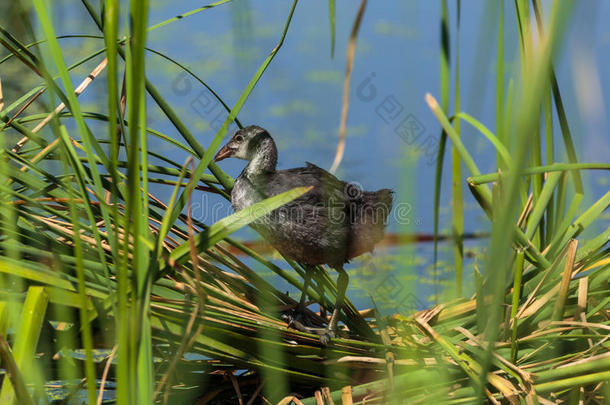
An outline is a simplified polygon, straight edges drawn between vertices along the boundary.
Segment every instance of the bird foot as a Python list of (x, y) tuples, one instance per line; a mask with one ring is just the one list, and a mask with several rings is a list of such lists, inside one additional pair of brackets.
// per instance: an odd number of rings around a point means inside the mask
[(320, 339), (320, 343), (324, 346), (327, 346), (330, 342), (331, 340), (335, 338), (335, 334), (332, 330), (328, 329), (326, 329), (320, 336), (319, 341)]
[(306, 326), (303, 322), (305, 317), (299, 314), (296, 314), (293, 316), (289, 314), (284, 314), (280, 317), (288, 324), (287, 326), (302, 332), (307, 333), (318, 335), (320, 343), (324, 346), (328, 345), (329, 342), (336, 337), (335, 332), (327, 327), (318, 327)]
[(281, 316), (282, 320), (286, 322), (288, 327), (304, 332), (310, 332), (309, 329), (311, 329), (302, 322), (306, 322), (302, 314), (294, 313), (296, 314), (282, 314)]
[(325, 325), (325, 320), (305, 307), (298, 306), (293, 309), (281, 315), (282, 320), (284, 320), (289, 326), (299, 330), (304, 331), (303, 328), (310, 329), (312, 328), (317, 329), (322, 329)]

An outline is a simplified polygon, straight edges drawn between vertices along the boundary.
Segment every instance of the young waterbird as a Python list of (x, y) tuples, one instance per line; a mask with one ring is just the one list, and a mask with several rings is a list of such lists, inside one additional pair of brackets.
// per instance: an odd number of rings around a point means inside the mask
[(303, 314), (306, 294), (314, 268), (318, 265), (326, 264), (338, 271), (336, 303), (328, 326), (321, 334), (320, 341), (325, 345), (334, 337), (348, 282), (348, 276), (343, 267), (349, 260), (373, 249), (383, 236), (388, 216), (392, 206), (392, 191), (388, 189), (371, 192), (364, 191), (351, 183), (343, 182), (330, 173), (310, 163), (304, 167), (276, 171), (278, 152), (274, 141), (265, 129), (254, 125), (238, 130), (225, 146), (220, 149), (213, 160), (217, 161), (232, 157), (250, 161), (236, 180), (231, 193), (231, 203), (236, 212), (264, 199), (300, 186), (313, 186), (309, 192), (273, 211), (251, 224), (270, 244), (286, 257), (302, 263), (306, 269), (303, 291), (297, 312)]

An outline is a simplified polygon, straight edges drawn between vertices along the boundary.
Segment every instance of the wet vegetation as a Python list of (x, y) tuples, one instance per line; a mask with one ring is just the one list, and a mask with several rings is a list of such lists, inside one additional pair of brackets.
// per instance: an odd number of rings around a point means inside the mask
[[(0, 90), (0, 221), (0, 355), (3, 372), (0, 391), (1, 404), (88, 403), (258, 404), (565, 403), (603, 404), (610, 400), (610, 229), (603, 223), (610, 200), (610, 191), (594, 201), (581, 179), (585, 171), (610, 169), (608, 162), (581, 162), (576, 151), (554, 66), (570, 21), (573, 2), (556, 0), (545, 10), (538, 0), (515, 0), (516, 22), (504, 17), (504, 5), (497, 10), (490, 35), (497, 35), (496, 126), (489, 129), (460, 106), (459, 43), (460, 4), (441, 0), (440, 31), (440, 93), (421, 98), (439, 122), (440, 139), (436, 163), (434, 260), (439, 246), (441, 173), (451, 172), (451, 211), (452, 283), (438, 283), (437, 304), (384, 316), (375, 308), (358, 308), (346, 297), (339, 336), (324, 347), (316, 336), (289, 327), (283, 315), (299, 302), (261, 274), (269, 271), (297, 289), (303, 288), (304, 266), (289, 260), (272, 260), (268, 253), (231, 237), (233, 232), (308, 191), (300, 187), (208, 224), (189, 214), (192, 197), (201, 192), (228, 198), (234, 180), (211, 160), (229, 131), (255, 86), (284, 44), (294, 14), (299, 12), (296, 0), (285, 4), (285, 25), (275, 35), (276, 45), (250, 76), (239, 98), (230, 101), (208, 87), (226, 110), (225, 119), (213, 136), (202, 139), (184, 123), (180, 105), (172, 105), (146, 75), (145, 56), (148, 34), (230, 2), (222, 0), (152, 25), (147, 0), (121, 4), (112, 0), (76, 3), (98, 41), (97, 49), (79, 48), (74, 63), (68, 65), (62, 37), (57, 37), (52, 1), (3, 3), (4, 15), (20, 23), (0, 19), (0, 78), (6, 99)], [(466, 192), (474, 195), (492, 230), (474, 267), (464, 264), (464, 204)], [(333, 307), (336, 293), (335, 276), (321, 266), (308, 290), (312, 320), (324, 326)], [(350, 81), (360, 23), (368, 5), (362, 0), (349, 38), (341, 128), (334, 167), (340, 166), (345, 143)], [(495, 148), (497, 171), (481, 173), (476, 154), (465, 146), (460, 131), (470, 125)], [(514, 76), (504, 72), (504, 45), (510, 41), (519, 43), (521, 67)], [(341, 5), (329, 0), (329, 41), (338, 58), (345, 50), (335, 49), (335, 13), (342, 13)], [(173, 134), (164, 133), (146, 120), (148, 108), (173, 127)], [(101, 80), (95, 110), (79, 97)], [(208, 83), (180, 62), (164, 56), (203, 87)], [(475, 294), (467, 297), (463, 280), (473, 274)], [(505, 37), (504, 26), (517, 25), (518, 37)], [(174, 161), (170, 150), (190, 155), (186, 161)], [(157, 194), (161, 187), (172, 189), (170, 198)], [(163, 150), (149, 147), (151, 139), (164, 144)], [(449, 7), (457, 7), (457, 18), (450, 18)], [(451, 166), (443, 166), (443, 156), (450, 155)], [(303, 108), (297, 101), (288, 108)]]

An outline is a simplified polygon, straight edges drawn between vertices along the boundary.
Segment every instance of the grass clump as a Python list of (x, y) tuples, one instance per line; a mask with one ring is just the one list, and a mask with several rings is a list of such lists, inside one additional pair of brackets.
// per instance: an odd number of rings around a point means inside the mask
[[(34, 21), (43, 29), (27, 46), (0, 25), (0, 45), (9, 53), (0, 63), (18, 63), (28, 79), (37, 82), (13, 99), (0, 101), (0, 118), (3, 122), (0, 162), (0, 356), (5, 373), (0, 390), (0, 403), (52, 403), (51, 389), (61, 388), (61, 401), (128, 404), (139, 403), (365, 403), (606, 403), (610, 397), (610, 284), (610, 229), (596, 230), (610, 202), (610, 192), (586, 206), (582, 170), (610, 170), (610, 164), (578, 161), (553, 63), (570, 15), (570, 3), (555, 1), (546, 21), (538, 0), (515, 2), (519, 38), (505, 38), (504, 3), (499, 7), (495, 133), (460, 108), (459, 63), (459, 1), (455, 24), (451, 24), (449, 4), (442, 2), (441, 103), (430, 94), (424, 98), (442, 128), (436, 176), (435, 230), (438, 234), (442, 165), (446, 148), (451, 150), (453, 256), (456, 276), (455, 291), (439, 291), (437, 295), (457, 297), (422, 311), (381, 317), (374, 308), (361, 311), (346, 301), (341, 336), (324, 348), (315, 336), (290, 329), (280, 314), (297, 302), (259, 275), (262, 267), (301, 289), (305, 268), (288, 260), (279, 265), (229, 236), (232, 232), (308, 190), (296, 189), (214, 223), (203, 223), (189, 213), (193, 192), (229, 196), (233, 180), (210, 160), (231, 126), (251, 93), (284, 44), (297, 3), (286, 4), (286, 20), (268, 57), (264, 59), (233, 106), (184, 65), (153, 49), (207, 87), (227, 111), (225, 120), (208, 145), (201, 144), (166, 98), (145, 76), (146, 35), (152, 31), (228, 2), (219, 1), (150, 26), (147, 2), (131, 2), (126, 36), (119, 36), (122, 10), (115, 1), (105, 0), (102, 13), (86, 0), (82, 3), (98, 33), (99, 49), (70, 66), (65, 62), (61, 36), (57, 38), (48, 1), (34, 0)], [(489, 245), (475, 274), (476, 293), (464, 298), (464, 194), (471, 191), (492, 226)], [(475, 127), (493, 146), (497, 154), (497, 172), (482, 174), (460, 133), (465, 126)], [(323, 308), (331, 309), (337, 289), (327, 271), (321, 268), (307, 295)], [(513, 39), (519, 42), (522, 69), (505, 87), (504, 43)], [(88, 111), (78, 98), (105, 71), (102, 111)], [(146, 124), (147, 97), (175, 129), (176, 139)], [(183, 164), (148, 146), (153, 137), (167, 148), (191, 155)], [(336, 4), (329, 0), (331, 55), (335, 48)], [(72, 83), (74, 69), (87, 66), (91, 73), (75, 88)], [(171, 186), (171, 196), (165, 200), (157, 194), (159, 184)], [(322, 326), (325, 312), (311, 315)], [(353, 63), (356, 28), (349, 57)], [(359, 20), (367, 4), (361, 3)]]

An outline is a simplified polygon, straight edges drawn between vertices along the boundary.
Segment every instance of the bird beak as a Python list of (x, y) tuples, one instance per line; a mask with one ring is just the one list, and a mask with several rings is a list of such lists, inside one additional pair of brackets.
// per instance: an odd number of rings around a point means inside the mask
[(214, 162), (217, 162), (229, 157), (233, 156), (234, 151), (233, 149), (229, 147), (229, 143), (221, 148), (215, 156), (214, 158)]

